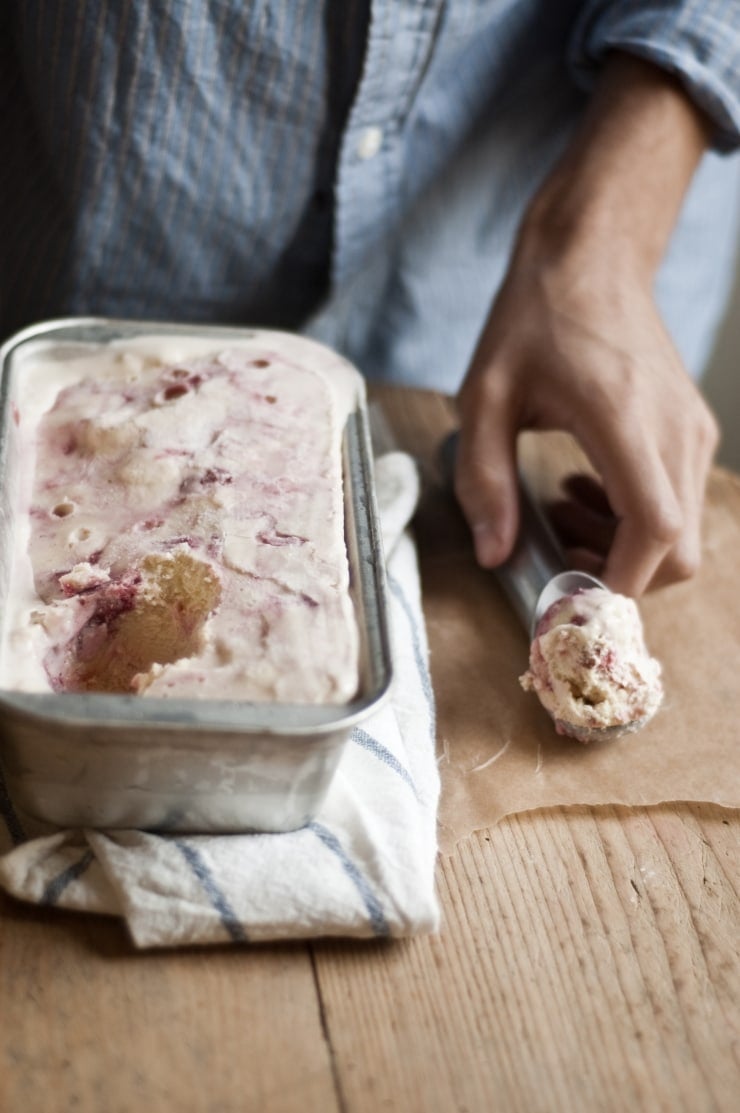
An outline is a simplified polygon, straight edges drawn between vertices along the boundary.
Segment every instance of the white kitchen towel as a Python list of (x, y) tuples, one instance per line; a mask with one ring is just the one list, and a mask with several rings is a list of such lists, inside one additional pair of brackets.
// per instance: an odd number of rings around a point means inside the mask
[(435, 724), (415, 546), (407, 529), (418, 495), (418, 477), (412, 460), (402, 452), (389, 452), (376, 461), (376, 482), (387, 564), (395, 675), (391, 698), (375, 716), (353, 731), (326, 799), (316, 819), (300, 830), (283, 834), (197, 835), (156, 834), (137, 831), (48, 830), (15, 810), (0, 775), (0, 884), (13, 896), (36, 904), (123, 916), (136, 946), (149, 947), (333, 936), (394, 937), (438, 930), (439, 908), (435, 893), (436, 823), (439, 781), (434, 744)]

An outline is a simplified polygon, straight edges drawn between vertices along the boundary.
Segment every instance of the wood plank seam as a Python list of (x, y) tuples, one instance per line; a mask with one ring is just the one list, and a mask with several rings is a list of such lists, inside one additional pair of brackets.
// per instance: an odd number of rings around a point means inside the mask
[(338, 1113), (349, 1113), (349, 1107), (344, 1093), (338, 1064), (336, 1051), (333, 1043), (327, 1010), (321, 987), (314, 944), (308, 943), (307, 948), (315, 990), (321, 1030), (327, 1051), (338, 1110)]

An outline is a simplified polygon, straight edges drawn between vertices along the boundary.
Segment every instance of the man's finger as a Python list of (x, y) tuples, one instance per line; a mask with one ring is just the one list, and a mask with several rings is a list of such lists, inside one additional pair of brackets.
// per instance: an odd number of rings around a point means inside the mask
[(489, 398), (477, 408), (467, 406), (462, 418), (455, 473), (455, 492), (472, 532), (477, 560), (484, 567), (494, 567), (505, 560), (513, 548), (519, 521), (517, 474), (516, 465), (516, 427), (507, 417), (508, 407), (502, 404), (492, 404)]

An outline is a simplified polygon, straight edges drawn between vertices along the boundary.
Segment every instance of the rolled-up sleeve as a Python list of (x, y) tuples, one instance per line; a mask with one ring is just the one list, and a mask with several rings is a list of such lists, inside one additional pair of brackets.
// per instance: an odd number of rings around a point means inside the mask
[(680, 80), (690, 97), (706, 114), (714, 125), (714, 147), (719, 151), (732, 151), (740, 148), (740, 0), (685, 0), (656, 2), (637, 0), (586, 0), (573, 31), (569, 49), (569, 62), (574, 79), (582, 88), (590, 88), (605, 56), (611, 50), (620, 49), (645, 59), (672, 73)]

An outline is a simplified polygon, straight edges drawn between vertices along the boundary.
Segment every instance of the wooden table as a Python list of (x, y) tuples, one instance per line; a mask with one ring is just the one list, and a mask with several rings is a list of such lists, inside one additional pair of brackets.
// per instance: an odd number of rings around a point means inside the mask
[[(508, 818), (467, 838), (439, 862), (438, 885), (444, 920), (441, 935), (393, 943), (328, 942), (136, 954), (118, 921), (48, 912), (0, 897), (0, 1110), (4, 1113), (169, 1113), (173, 1111), (299, 1113), (463, 1113), (645, 1110), (696, 1113), (739, 1108), (740, 1074), (738, 942), (740, 877), (739, 814), (707, 805), (668, 805), (651, 808), (552, 809)], [(425, 459), (450, 422), (450, 411), (436, 395), (382, 393), (401, 444)], [(439, 702), (440, 730), (455, 738), (450, 709)], [(433, 669), (442, 667), (430, 623)]]

